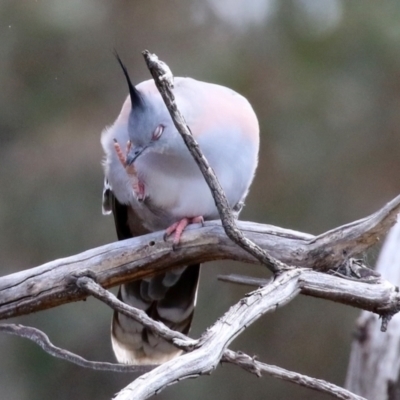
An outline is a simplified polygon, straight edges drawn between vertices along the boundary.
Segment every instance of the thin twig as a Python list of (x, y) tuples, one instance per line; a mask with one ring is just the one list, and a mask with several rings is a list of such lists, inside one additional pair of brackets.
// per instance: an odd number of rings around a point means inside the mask
[(366, 400), (365, 398), (357, 395), (345, 389), (321, 379), (312, 378), (302, 374), (287, 370), (277, 366), (265, 364), (246, 354), (239, 352), (235, 352), (229, 349), (224, 352), (222, 360), (224, 362), (228, 362), (239, 366), (249, 372), (255, 374), (260, 377), (262, 373), (265, 373), (276, 378), (284, 380), (314, 390), (333, 396), (339, 399), (348, 400)]
[(284, 270), (288, 268), (285, 264), (270, 255), (260, 247), (250, 240), (237, 228), (235, 219), (229, 203), (219, 182), (212, 168), (203, 154), (198, 144), (193, 137), (183, 115), (178, 110), (172, 90), (172, 74), (168, 66), (164, 62), (160, 61), (156, 55), (146, 50), (142, 52), (152, 76), (170, 114), (176, 128), (182, 137), (187, 147), (195, 161), (198, 165), (210, 189), (220, 216), (223, 227), (228, 237), (234, 242), (251, 254), (274, 273)]
[(52, 356), (73, 363), (82, 367), (95, 370), (117, 372), (141, 373), (148, 372), (155, 367), (150, 365), (148, 366), (144, 365), (136, 366), (105, 362), (90, 361), (65, 349), (60, 348), (52, 344), (47, 335), (43, 332), (36, 328), (26, 326), (18, 324), (0, 324), (0, 332), (2, 332), (21, 337), (31, 340), (39, 346), (46, 352)]
[(258, 287), (266, 285), (271, 280), (267, 279), (259, 278), (248, 276), (236, 274), (231, 274), (227, 275), (218, 275), (217, 279), (223, 282), (233, 283), (241, 285), (252, 286)]

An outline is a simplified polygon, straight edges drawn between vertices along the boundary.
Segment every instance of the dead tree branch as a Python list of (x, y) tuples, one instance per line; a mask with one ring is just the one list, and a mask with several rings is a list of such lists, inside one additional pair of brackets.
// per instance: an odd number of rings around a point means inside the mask
[[(105, 290), (91, 279), (86, 277), (82, 277), (77, 280), (77, 285), (108, 305), (115, 310), (124, 314), (139, 322), (154, 333), (188, 352), (198, 352), (207, 340), (208, 331), (215, 330), (217, 333), (220, 329), (219, 324), (230, 324), (229, 318), (223, 322), (217, 321), (207, 332), (203, 334), (199, 340), (193, 340), (179, 332), (173, 331), (160, 322), (153, 320), (140, 310), (136, 309), (121, 302), (112, 294)], [(226, 348), (223, 353), (220, 361), (232, 363), (239, 366), (249, 372), (254, 373), (258, 376), (263, 372), (275, 377), (306, 387), (313, 390), (317, 390), (331, 395), (340, 399), (348, 399), (361, 400), (362, 398), (353, 394), (346, 390), (337, 386), (322, 380), (313, 378), (277, 367), (262, 363), (243, 353), (234, 352)], [(254, 294), (249, 294), (246, 298), (241, 300), (238, 304), (240, 307), (244, 302), (251, 308), (254, 303), (250, 297)], [(274, 282), (271, 280), (268, 284), (277, 286), (278, 292), (280, 287), (279, 282)], [(298, 274), (303, 275), (299, 269)]]
[[(243, 298), (202, 335), (192, 350), (164, 364), (141, 376), (117, 394), (114, 400), (122, 400), (145, 399), (157, 394), (166, 387), (183, 379), (190, 378), (212, 373), (221, 360), (232, 361), (235, 357), (226, 349), (230, 342), (252, 323), (266, 313), (275, 310), (291, 301), (300, 291), (300, 278), (305, 271), (301, 269), (294, 269), (281, 274), (267, 285), (254, 291)], [(360, 397), (352, 395), (348, 392), (336, 387), (332, 392), (328, 384), (324, 381), (323, 390), (338, 397), (338, 389), (342, 390), (339, 398), (355, 399)], [(301, 380), (304, 386), (322, 390), (317, 381), (310, 378)], [(244, 356), (247, 368), (252, 368), (252, 372), (260, 365), (255, 364), (251, 366), (248, 362), (250, 356)], [(292, 382), (295, 382), (298, 376), (292, 375)], [(289, 374), (285, 377), (290, 380)]]
[(222, 361), (232, 363), (237, 365), (249, 372), (260, 376), (264, 373), (274, 377), (280, 379), (311, 389), (330, 395), (339, 399), (350, 400), (366, 400), (365, 398), (354, 394), (347, 390), (320, 379), (313, 378), (291, 371), (289, 371), (280, 367), (263, 363), (241, 352), (234, 352), (230, 350), (225, 350)]
[[(155, 233), (127, 240), (109, 244), (69, 257), (53, 261), (34, 268), (5, 276), (0, 278), (0, 320), (33, 312), (84, 299), (88, 295), (76, 287), (75, 280), (70, 277), (89, 276), (106, 288), (153, 275), (179, 266), (197, 262), (201, 263), (221, 259), (228, 259), (253, 263), (257, 262), (251, 255), (234, 244), (225, 234), (219, 222), (212, 221), (199, 228), (189, 227), (183, 235), (179, 248), (172, 252), (172, 244), (164, 241), (162, 232)], [(385, 235), (388, 229), (394, 222), (400, 207), (400, 195), (375, 213), (368, 217), (315, 237), (308, 234), (266, 225), (238, 221), (237, 225), (248, 237), (274, 257), (297, 267), (328, 270), (354, 264), (349, 257), (363, 252)], [(360, 268), (360, 275), (369, 270)]]
[[(322, 380), (313, 378), (275, 366), (263, 363), (241, 352), (234, 352), (227, 349), (222, 354), (221, 361), (237, 365), (249, 372), (259, 376), (263, 373), (315, 390), (328, 394), (339, 399), (361, 400), (362, 398), (353, 394), (342, 388)], [(144, 325), (163, 338), (188, 351), (199, 348), (206, 338), (207, 332), (198, 340), (192, 340), (181, 333), (171, 330), (161, 323), (153, 320), (144, 313), (121, 302), (112, 294), (105, 290), (91, 279), (86, 277), (79, 277), (76, 284), (114, 309), (127, 315)], [(114, 372), (129, 372), (142, 373), (152, 370), (155, 366), (133, 366), (102, 362), (89, 361), (69, 351), (53, 345), (48, 338), (46, 334), (35, 328), (11, 324), (0, 324), (0, 332), (6, 333), (29, 339), (38, 345), (50, 355), (73, 363), (83, 367), (98, 370)], [(218, 325), (210, 328), (219, 331)], [(279, 284), (275, 283), (279, 291)], [(251, 299), (247, 299), (251, 304)], [(274, 284), (271, 280), (270, 284)], [(225, 323), (229, 323), (229, 319)]]
[[(380, 322), (377, 316), (363, 311), (357, 321), (345, 386), (352, 391), (366, 397), (371, 400), (394, 400), (399, 398), (400, 388), (400, 364), (399, 359), (400, 337), (400, 315), (396, 314), (392, 318), (386, 334), (382, 336), (379, 328)], [(377, 263), (377, 271), (397, 285), (400, 285), (400, 221), (390, 232), (385, 242)]]
[(147, 366), (143, 365), (139, 366), (128, 365), (124, 365), (116, 363), (90, 361), (65, 349), (63, 349), (52, 344), (47, 335), (43, 332), (36, 328), (14, 324), (0, 324), (0, 332), (1, 332), (28, 339), (32, 341), (42, 348), (46, 352), (52, 356), (75, 364), (82, 367), (97, 370), (115, 372), (131, 372), (143, 373), (148, 371), (155, 366)]

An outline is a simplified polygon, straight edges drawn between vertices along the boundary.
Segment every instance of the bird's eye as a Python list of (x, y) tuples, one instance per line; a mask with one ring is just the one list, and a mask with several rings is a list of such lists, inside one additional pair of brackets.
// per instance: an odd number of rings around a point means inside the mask
[(153, 141), (158, 140), (161, 136), (163, 132), (164, 128), (164, 126), (162, 125), (158, 125), (154, 131), (152, 135), (152, 139)]

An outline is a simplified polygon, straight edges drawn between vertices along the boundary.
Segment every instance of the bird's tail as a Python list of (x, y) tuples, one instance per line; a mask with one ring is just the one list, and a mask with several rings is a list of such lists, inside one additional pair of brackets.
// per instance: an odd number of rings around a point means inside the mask
[[(138, 280), (121, 286), (117, 297), (127, 304), (145, 311), (151, 318), (162, 322), (172, 329), (187, 334), (190, 328), (196, 301), (200, 270), (200, 264), (183, 267), (148, 279)], [(112, 320), (111, 337), (113, 350), (119, 362), (130, 364), (160, 364), (167, 361), (180, 354), (181, 350), (146, 329), (139, 323), (127, 317), (115, 312)]]

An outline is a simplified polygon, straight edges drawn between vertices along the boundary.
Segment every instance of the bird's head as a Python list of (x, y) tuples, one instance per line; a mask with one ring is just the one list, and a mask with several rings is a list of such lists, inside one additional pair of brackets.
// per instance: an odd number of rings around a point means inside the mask
[(177, 137), (177, 133), (167, 109), (159, 94), (151, 96), (147, 96), (142, 93), (133, 85), (126, 68), (122, 62), (118, 55), (116, 55), (125, 77), (129, 88), (129, 95), (131, 104), (131, 108), (127, 125), (129, 138), (132, 145), (127, 156), (127, 164), (131, 165), (142, 155), (150, 152), (163, 153), (171, 153), (174, 148), (174, 142)]

